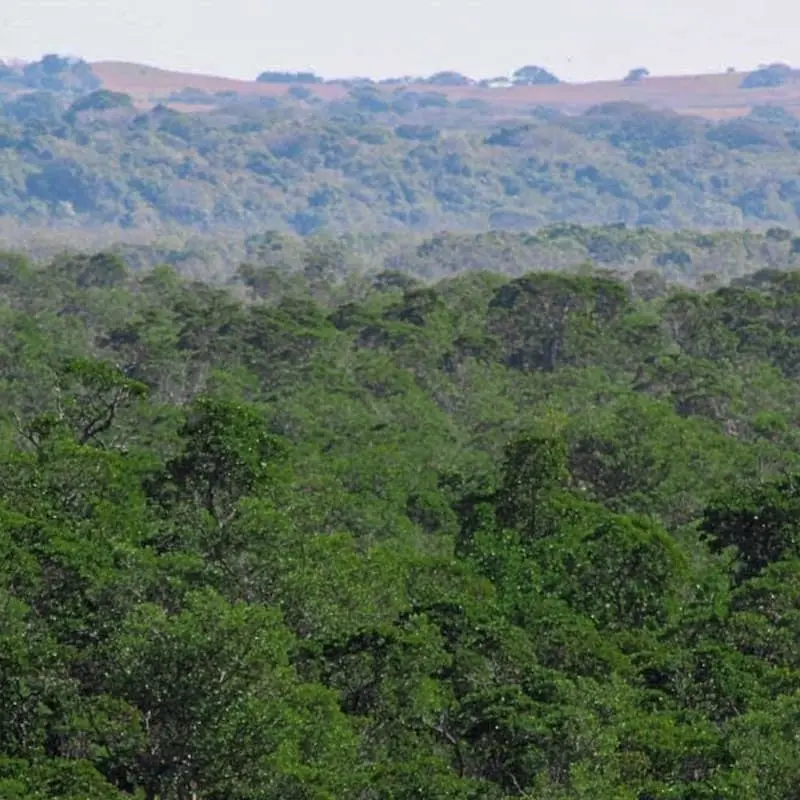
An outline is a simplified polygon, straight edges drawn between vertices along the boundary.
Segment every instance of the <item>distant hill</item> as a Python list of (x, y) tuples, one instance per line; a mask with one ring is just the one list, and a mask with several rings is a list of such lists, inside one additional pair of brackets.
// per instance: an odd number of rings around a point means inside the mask
[(241, 81), (176, 73), (130, 64), (95, 64), (48, 57), (39, 64), (9, 69), (0, 80), (0, 231), (58, 228), (82, 232), (110, 227), (132, 231), (178, 231), (256, 233), (269, 229), (299, 233), (346, 232), (531, 230), (559, 222), (704, 229), (800, 227), (800, 127), (793, 93), (798, 91), (793, 73), (771, 88), (741, 89), (741, 74), (576, 85), (562, 84), (489, 89), (467, 85)]
[[(794, 78), (778, 86), (766, 86), (754, 89), (741, 88), (748, 73), (733, 71), (728, 73), (682, 76), (651, 76), (635, 82), (626, 81), (622, 75), (618, 81), (600, 81), (576, 84), (560, 83), (549, 85), (484, 87), (478, 84), (463, 86), (437, 84), (437, 89), (452, 100), (479, 99), (505, 109), (540, 104), (556, 107), (566, 112), (579, 113), (599, 104), (615, 102), (630, 102), (702, 116), (711, 119), (724, 119), (748, 114), (753, 107), (769, 103), (781, 105), (800, 114), (800, 80)], [(233, 91), (243, 95), (268, 97), (281, 96), (289, 91), (292, 84), (234, 80), (227, 78), (166, 70), (132, 63), (108, 61), (90, 64), (93, 72), (106, 88), (128, 93), (141, 103), (151, 103), (166, 99), (173, 93), (191, 87), (208, 92)], [(326, 100), (337, 99), (347, 94), (346, 86), (334, 83), (318, 83), (309, 87), (315, 95)], [(411, 82), (411, 88), (423, 85)], [(383, 86), (388, 93), (393, 87)]]

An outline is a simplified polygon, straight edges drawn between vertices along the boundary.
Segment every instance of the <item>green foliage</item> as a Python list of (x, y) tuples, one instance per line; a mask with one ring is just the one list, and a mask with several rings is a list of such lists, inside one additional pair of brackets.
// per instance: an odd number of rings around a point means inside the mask
[(787, 65), (779, 63), (775, 63), (764, 67), (747, 74), (740, 84), (741, 88), (747, 89), (768, 88), (773, 88), (782, 85), (793, 76), (793, 70)]
[[(248, 240), (246, 262), (226, 289), (188, 278), (166, 265), (147, 270), (143, 252), (62, 255), (36, 263), (14, 253), (0, 254), (0, 794), (13, 800), (315, 800), (409, 798), (587, 800), (665, 798), (792, 800), (796, 797), (800, 614), (797, 487), (800, 380), (797, 273), (788, 271), (793, 237), (777, 227), (765, 234), (659, 233), (563, 225), (531, 234), (438, 235), (426, 238), (261, 235)], [(722, 257), (739, 258), (735, 281), (698, 292), (665, 279)], [(527, 271), (540, 256), (551, 270)]]
[(551, 85), (560, 83), (558, 78), (542, 67), (531, 65), (527, 65), (518, 69), (513, 73), (512, 80), (515, 84), (522, 85)]
[(69, 108), (70, 113), (75, 114), (85, 111), (104, 111), (119, 108), (133, 108), (133, 103), (132, 99), (128, 94), (101, 89), (79, 98)]
[(179, 492), (219, 522), (226, 518), (241, 497), (259, 492), (269, 475), (273, 460), (280, 451), (280, 443), (266, 433), (263, 420), (255, 410), (235, 404), (200, 396), (189, 409), (186, 422), (178, 434), (186, 443), (184, 449), (167, 464), (167, 472), (178, 488)]
[(298, 83), (302, 84), (307, 83), (312, 84), (317, 83), (321, 83), (322, 79), (311, 72), (300, 72), (296, 73), (273, 71), (264, 71), (257, 78), (257, 82), (272, 83)]
[[(84, 245), (100, 230), (138, 242), (163, 232), (191, 237), (199, 232), (260, 234), (267, 228), (308, 235), (318, 232), (369, 232), (509, 229), (528, 232), (563, 222), (702, 229), (792, 227), (798, 223), (800, 196), (792, 170), (800, 139), (790, 116), (758, 115), (716, 122), (627, 103), (603, 104), (578, 116), (510, 108), (511, 119), (500, 119), (498, 108), (481, 106), (479, 97), (455, 102), (438, 92), (357, 84), (345, 96), (326, 100), (318, 77), (310, 73), (264, 73), (258, 80), (276, 85), (281, 98), (218, 97), (187, 89), (170, 99), (194, 106), (189, 114), (160, 105), (139, 114), (126, 94), (98, 87), (88, 65), (75, 61), (45, 69), (43, 63), (26, 67), (28, 91), (9, 93), (0, 115), (0, 151), (9, 155), (0, 165), (0, 212), (22, 230), (62, 228), (73, 244)], [(522, 67), (512, 79), (516, 85), (554, 84), (559, 80), (539, 67)], [(434, 85), (468, 79), (447, 73), (431, 79)]]
[(704, 515), (703, 531), (713, 539), (712, 546), (717, 549), (735, 546), (745, 576), (749, 577), (759, 572), (765, 567), (783, 558), (795, 558), (799, 556), (800, 538), (798, 508), (800, 497), (796, 475), (792, 475), (780, 481), (761, 486), (740, 488), (732, 495), (709, 506)]
[(46, 54), (38, 61), (27, 63), (21, 68), (21, 77), (23, 85), (27, 88), (54, 91), (81, 93), (99, 88), (100, 82), (92, 72), (90, 65), (81, 59), (75, 59), (54, 54)]

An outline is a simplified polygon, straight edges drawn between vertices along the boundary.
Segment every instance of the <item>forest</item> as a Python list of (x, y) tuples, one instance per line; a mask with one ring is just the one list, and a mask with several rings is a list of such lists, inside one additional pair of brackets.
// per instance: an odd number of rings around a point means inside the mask
[(250, 240), (242, 265), (213, 283), (138, 251), (64, 252), (44, 258), (6, 251), (0, 257), (0, 793), (3, 800), (670, 800), (795, 800), (800, 782), (800, 313), (797, 239), (781, 227), (759, 234), (633, 232), (617, 228), (550, 228), (535, 234), (451, 234), (404, 242), (269, 235)]
[(31, 229), (210, 232), (221, 235), (270, 229), (301, 234), (512, 230), (525, 231), (560, 222), (598, 225), (618, 223), (674, 229), (764, 229), (777, 225), (797, 227), (800, 222), (800, 120), (777, 101), (756, 103), (743, 88), (744, 116), (713, 120), (633, 103), (603, 103), (575, 114), (538, 104), (505, 110), (478, 97), (452, 98), (436, 87), (351, 85), (339, 99), (324, 100), (299, 83), (280, 98), (206, 92), (188, 87), (149, 107), (140, 107), (129, 94), (100, 88), (88, 65), (77, 63), (66, 73), (44, 61), (27, 69), (24, 90), (0, 71), (0, 229), (6, 240), (19, 244), (18, 228)]
[(472, 271), (489, 271), (517, 278), (529, 271), (581, 272), (599, 267), (626, 279), (644, 279), (697, 288), (718, 287), (765, 269), (793, 270), (800, 266), (800, 231), (774, 225), (763, 230), (673, 231), (648, 227), (629, 227), (623, 223), (597, 226), (558, 223), (527, 231), (442, 231), (431, 233), (352, 231), (342, 235), (320, 232), (306, 236), (269, 229), (248, 235), (240, 231), (221, 234), (185, 230), (168, 232), (126, 231), (117, 229), (75, 230), (20, 228), (6, 240), (21, 242), (27, 255), (40, 262), (72, 254), (101, 251), (121, 257), (134, 271), (169, 265), (182, 275), (218, 286), (241, 279), (257, 267), (261, 283), (271, 274), (274, 289), (283, 292), (290, 286), (303, 293), (315, 271), (320, 269), (337, 298), (347, 298), (355, 276), (376, 275), (382, 271), (399, 272), (426, 284)]

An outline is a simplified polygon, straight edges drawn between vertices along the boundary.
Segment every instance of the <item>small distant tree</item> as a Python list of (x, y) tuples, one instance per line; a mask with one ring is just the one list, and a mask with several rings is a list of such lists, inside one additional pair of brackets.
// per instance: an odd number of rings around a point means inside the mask
[(649, 76), (650, 74), (649, 70), (643, 67), (638, 67), (630, 70), (624, 79), (626, 83), (633, 83), (638, 82)]
[(257, 82), (268, 83), (286, 83), (315, 84), (322, 83), (323, 79), (314, 73), (309, 71), (303, 72), (264, 71), (257, 78)]
[(541, 67), (533, 65), (527, 65), (520, 68), (513, 73), (512, 82), (517, 85), (552, 85), (559, 84), (560, 80), (553, 74), (547, 70)]
[(119, 108), (133, 108), (133, 101), (131, 96), (125, 93), (108, 90), (98, 90), (82, 97), (75, 101), (70, 107), (69, 112), (73, 114), (85, 111), (104, 111)]
[(57, 95), (48, 91), (36, 91), (22, 94), (12, 101), (7, 101), (3, 107), (3, 115), (20, 123), (26, 123), (36, 121), (47, 124), (55, 124), (62, 116), (64, 110), (62, 103)]
[(101, 82), (94, 75), (90, 65), (83, 60), (64, 57), (54, 54), (47, 54), (40, 61), (27, 64), (23, 67), (22, 73), (24, 85), (29, 88), (56, 91), (89, 92), (101, 87)]
[(366, 87), (360, 87), (350, 91), (349, 95), (356, 103), (359, 110), (367, 112), (379, 113), (388, 111), (390, 107), (388, 100), (374, 88)]
[(49, 75), (59, 74), (65, 71), (70, 67), (71, 63), (69, 59), (55, 54), (47, 54), (38, 62), (42, 72)]
[(765, 88), (772, 88), (780, 86), (786, 83), (793, 75), (794, 71), (790, 66), (780, 63), (777, 63), (762, 67), (757, 70), (746, 75), (740, 84), (740, 88), (746, 89)]
[(44, 89), (54, 91), (61, 91), (64, 87), (63, 75), (69, 66), (69, 61), (59, 56), (52, 54), (44, 56), (40, 61), (24, 65), (23, 71), (24, 82), (26, 87), (34, 89)]
[(440, 86), (468, 86), (473, 84), (474, 82), (471, 78), (455, 71), (443, 71), (434, 74), (424, 80), (424, 83)]

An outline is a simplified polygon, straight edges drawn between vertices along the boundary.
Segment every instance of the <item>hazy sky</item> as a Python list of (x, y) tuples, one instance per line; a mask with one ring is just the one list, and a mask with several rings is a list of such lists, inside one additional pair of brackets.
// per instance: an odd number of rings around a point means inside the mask
[(82, 56), (88, 60), (114, 59), (135, 61), (171, 68), (248, 78), (267, 68), (311, 69), (330, 77), (365, 75), (380, 77), (454, 69), (479, 77), (507, 74), (525, 63), (546, 66), (568, 81), (619, 77), (635, 66), (647, 66), (653, 74), (722, 71), (730, 65), (744, 70), (769, 61), (800, 62), (800, 3), (789, 0), (593, 0), (417, 0), (185, 0), (0, 0), (0, 59), (35, 59), (48, 52)]

